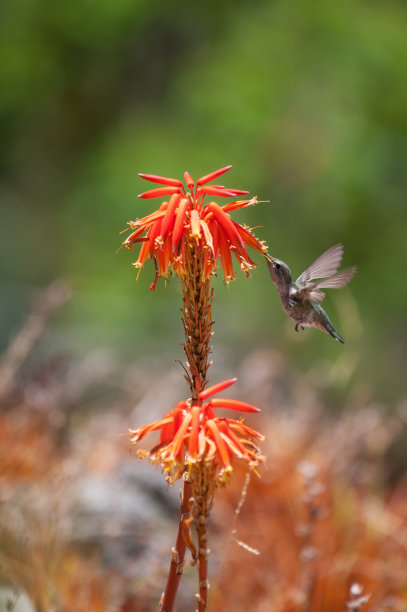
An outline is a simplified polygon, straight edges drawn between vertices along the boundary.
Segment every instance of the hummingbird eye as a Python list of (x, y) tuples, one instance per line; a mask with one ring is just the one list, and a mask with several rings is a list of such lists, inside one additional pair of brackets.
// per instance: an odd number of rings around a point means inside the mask
[(274, 267), (278, 270), (281, 268), (281, 264), (276, 262), (275, 261)]

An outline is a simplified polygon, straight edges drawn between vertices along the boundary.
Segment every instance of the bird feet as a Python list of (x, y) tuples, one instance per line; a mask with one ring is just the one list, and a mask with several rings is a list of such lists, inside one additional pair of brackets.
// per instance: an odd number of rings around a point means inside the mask
[(303, 325), (301, 325), (298, 323), (295, 326), (295, 331), (299, 332), (298, 326), (300, 325), (300, 326), (303, 331), (305, 329)]

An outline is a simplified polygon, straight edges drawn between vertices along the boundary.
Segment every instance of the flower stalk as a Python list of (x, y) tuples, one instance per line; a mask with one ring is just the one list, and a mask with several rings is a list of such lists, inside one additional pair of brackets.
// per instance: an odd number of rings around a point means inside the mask
[(199, 393), (203, 390), (207, 382), (207, 373), (210, 365), (209, 356), (211, 350), (210, 341), (213, 323), (212, 318), (213, 292), (210, 280), (204, 276), (204, 261), (205, 253), (200, 252), (194, 243), (190, 242), (185, 245), (185, 271), (182, 280), (183, 306), (182, 310), (185, 339), (184, 347), (186, 358), (187, 379), (190, 386), (192, 401), (198, 400)]
[(159, 443), (148, 452), (139, 450), (138, 455), (160, 464), (170, 485), (182, 477), (184, 481), (177, 538), (172, 554), (166, 587), (160, 602), (160, 612), (173, 612), (187, 547), (198, 567), (199, 590), (197, 594), (198, 612), (204, 612), (208, 606), (208, 567), (207, 524), (217, 488), (226, 483), (232, 473), (234, 459), (243, 459), (252, 470), (264, 459), (259, 453), (259, 443), (264, 439), (261, 434), (245, 425), (243, 421), (217, 416), (215, 411), (219, 408), (241, 412), (259, 412), (258, 408), (242, 401), (212, 397), (234, 383), (235, 378), (207, 387), (211, 351), (213, 292), (211, 282), (220, 260), (226, 284), (235, 278), (232, 255), (247, 277), (257, 264), (248, 255), (247, 246), (262, 254), (266, 252), (265, 244), (256, 239), (249, 228), (233, 221), (228, 212), (257, 203), (257, 199), (233, 201), (221, 207), (216, 202), (204, 203), (206, 195), (233, 198), (246, 194), (246, 191), (206, 184), (230, 170), (228, 166), (202, 177), (195, 182), (187, 172), (184, 176), (189, 193), (180, 180), (148, 174), (139, 175), (144, 179), (164, 186), (152, 189), (139, 196), (146, 199), (170, 196), (155, 212), (129, 223), (132, 232), (123, 244), (128, 250), (141, 243), (139, 255), (134, 265), (140, 271), (147, 259), (154, 260), (155, 277), (150, 288), (154, 290), (160, 277), (180, 276), (183, 296), (182, 318), (185, 335), (184, 349), (186, 357), (185, 376), (190, 388), (191, 398), (180, 402), (160, 420), (130, 431), (132, 444), (136, 444), (150, 432), (160, 431)]

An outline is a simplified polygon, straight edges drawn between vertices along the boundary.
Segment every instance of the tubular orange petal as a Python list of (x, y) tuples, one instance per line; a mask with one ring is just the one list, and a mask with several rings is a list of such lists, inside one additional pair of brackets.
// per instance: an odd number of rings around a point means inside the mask
[(217, 448), (221, 460), (225, 467), (230, 467), (230, 461), (229, 454), (226, 447), (225, 443), (221, 436), (218, 428), (216, 424), (213, 420), (208, 420), (206, 423), (206, 427), (212, 432), (213, 440)]
[(257, 266), (256, 262), (253, 261), (248, 254), (246, 247), (240, 248), (242, 247), (235, 247), (234, 252), (235, 255), (241, 264), (243, 259), (251, 268), (253, 268)]
[(159, 249), (157, 253), (159, 268), (159, 275), (167, 278), (169, 265), (170, 265), (171, 253), (171, 244), (169, 240), (168, 240), (163, 243), (162, 249)]
[(164, 242), (168, 234), (172, 231), (175, 220), (175, 212), (181, 198), (180, 194), (173, 194), (170, 199), (162, 222), (161, 231), (161, 237)]
[(230, 248), (230, 245), (227, 240), (223, 230), (220, 226), (218, 229), (218, 235), (219, 247), (221, 263), (224, 273), (224, 278), (226, 283), (228, 283), (234, 279), (234, 275), (232, 259)]
[(153, 258), (155, 250), (159, 247), (157, 246), (156, 239), (160, 237), (162, 223), (162, 219), (160, 219), (155, 222), (154, 223), (151, 228), (151, 233), (149, 237), (149, 254), (150, 258)]
[(212, 277), (213, 273), (215, 273), (216, 266), (215, 266), (213, 253), (211, 252), (209, 248), (206, 248), (204, 254), (204, 260), (203, 264), (204, 270), (204, 276), (207, 280), (208, 279)]
[(199, 456), (203, 456), (205, 452), (207, 442), (205, 432), (203, 428), (201, 428), (199, 432), (198, 441), (198, 452)]
[(219, 205), (215, 202), (210, 202), (205, 208), (205, 215), (212, 212), (215, 218), (223, 229), (230, 240), (233, 244), (237, 244), (242, 247), (245, 245), (234, 223), (227, 213), (225, 213)]
[(263, 440), (266, 438), (262, 434), (244, 424), (243, 422), (232, 419), (228, 419), (228, 423), (229, 427), (235, 431), (240, 433), (245, 436), (260, 439), (258, 440)]
[(205, 400), (214, 395), (224, 390), (236, 382), (238, 378), (233, 378), (221, 382), (214, 385), (210, 387), (199, 393), (199, 400)]
[(218, 426), (221, 431), (230, 438), (239, 449), (241, 453), (246, 454), (246, 447), (242, 444), (242, 440), (233, 432), (228, 423), (229, 419), (222, 419), (221, 423), (218, 418), (217, 420)]
[(249, 230), (236, 222), (232, 221), (242, 240), (249, 246), (259, 252), (263, 252), (267, 250), (263, 243), (256, 238)]
[(229, 212), (253, 205), (255, 204), (254, 198), (250, 199), (252, 200), (241, 200), (233, 202), (226, 204), (221, 207), (224, 212)]
[(130, 434), (132, 435), (131, 442), (137, 442), (143, 438), (149, 433), (171, 423), (173, 418), (168, 417), (141, 427), (135, 430), (129, 430)]
[(222, 432), (220, 432), (221, 437), (229, 448), (229, 449), (233, 454), (239, 458), (240, 458), (244, 457), (246, 453), (241, 451), (239, 448), (231, 438), (226, 434)]
[(201, 235), (200, 228), (200, 220), (198, 211), (196, 209), (192, 209), (190, 215), (191, 231), (192, 237), (199, 239)]
[(147, 241), (142, 244), (137, 261), (133, 264), (136, 268), (142, 268), (144, 264), (148, 257), (149, 253), (149, 242)]
[(171, 418), (169, 423), (166, 424), (162, 427), (160, 437), (160, 443), (162, 443), (172, 438), (174, 434), (174, 423), (173, 418)]
[(198, 195), (216, 195), (222, 197), (233, 197), (237, 195), (234, 191), (220, 188), (212, 186), (203, 186), (198, 189)]
[(179, 204), (174, 227), (172, 239), (172, 249), (174, 252), (178, 250), (179, 245), (182, 235), (184, 227), (184, 221), (187, 210), (190, 204), (189, 198), (182, 198)]
[(229, 187), (228, 191), (233, 192), (235, 196), (238, 195), (245, 195), (250, 193), (250, 192), (246, 190), (236, 189), (230, 189)]
[(222, 168), (218, 170), (212, 172), (202, 177), (197, 180), (197, 185), (203, 185), (220, 176), (228, 171), (232, 168), (232, 164)]
[(167, 195), (171, 195), (175, 193), (179, 193), (179, 188), (177, 187), (164, 187), (162, 188), (158, 188), (150, 190), (138, 195), (139, 198), (148, 199), (165, 196)]
[(212, 252), (212, 253), (215, 258), (215, 254), (212, 235), (209, 229), (208, 225), (205, 220), (200, 220), (200, 225), (203, 231), (205, 239), (206, 244)]
[(178, 179), (176, 179), (150, 174), (139, 173), (139, 176), (144, 179), (151, 182), (165, 185), (170, 186), (182, 187), (182, 181)]
[(205, 406), (205, 411), (207, 419), (215, 419), (217, 418), (216, 414), (214, 410), (211, 406), (210, 403), (207, 403), (203, 406)]
[(184, 442), (184, 437), (192, 419), (191, 412), (185, 414), (182, 421), (181, 425), (178, 430), (173, 439), (172, 450), (172, 454), (176, 459), (181, 454)]
[(210, 400), (209, 403), (212, 408), (219, 408), (230, 409), (243, 412), (261, 412), (260, 409), (248, 403), (242, 401), (230, 399), (216, 398)]
[(208, 219), (207, 222), (208, 227), (210, 232), (212, 236), (213, 246), (213, 252), (215, 264), (219, 254), (218, 226), (216, 222), (216, 221)]
[(131, 221), (130, 224), (132, 228), (136, 228), (141, 226), (145, 226), (146, 227), (159, 218), (162, 218), (165, 214), (165, 209), (164, 209), (162, 204), (159, 209), (160, 210), (155, 211), (149, 215), (140, 219), (138, 219), (135, 221)]
[(178, 430), (181, 425), (183, 418), (184, 412), (188, 407), (188, 406), (187, 402), (183, 401), (177, 404), (170, 414), (172, 414), (174, 419), (174, 432), (178, 431)]
[(208, 462), (212, 462), (218, 453), (216, 445), (213, 439), (212, 439), (206, 434), (204, 438), (205, 442), (205, 458)]
[(191, 410), (191, 429), (189, 438), (188, 451), (189, 457), (194, 458), (198, 454), (199, 446), (199, 429), (200, 421), (199, 423), (200, 413), (200, 406), (193, 406)]
[(189, 189), (191, 189), (193, 188), (195, 184), (194, 181), (191, 176), (188, 172), (185, 172), (184, 175), (185, 181)]
[(127, 238), (122, 244), (127, 247), (127, 248), (132, 249), (132, 245), (136, 242), (137, 242), (137, 238), (146, 231), (146, 229), (144, 225), (143, 227), (139, 228), (127, 237)]

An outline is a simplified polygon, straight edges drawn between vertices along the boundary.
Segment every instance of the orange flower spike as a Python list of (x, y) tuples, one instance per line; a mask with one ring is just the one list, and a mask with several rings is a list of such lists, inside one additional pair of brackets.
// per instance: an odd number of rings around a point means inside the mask
[(200, 400), (205, 400), (214, 395), (224, 390), (236, 382), (238, 378), (233, 378), (221, 382), (214, 385), (200, 392), (198, 396)]
[(260, 409), (248, 403), (242, 401), (230, 399), (216, 398), (209, 401), (209, 405), (213, 408), (221, 408), (251, 413), (258, 413), (262, 411)]
[(180, 201), (181, 197), (179, 194), (173, 194), (170, 199), (166, 210), (163, 219), (161, 229), (161, 237), (164, 242), (168, 234), (172, 231), (176, 217), (175, 216), (176, 209)]
[(195, 405), (191, 409), (191, 429), (189, 439), (188, 449), (188, 453), (191, 458), (195, 458), (197, 456), (199, 449), (199, 440), (200, 418), (200, 406)]
[(221, 436), (218, 428), (214, 420), (208, 420), (206, 423), (206, 427), (211, 430), (213, 440), (217, 448), (218, 452), (223, 464), (226, 468), (230, 467), (230, 459), (229, 454), (224, 441)]
[(183, 188), (182, 181), (178, 179), (176, 179), (150, 174), (139, 173), (139, 176), (144, 179), (151, 182), (179, 188)]
[(192, 237), (198, 240), (200, 240), (199, 239), (201, 235), (201, 230), (199, 214), (197, 210), (196, 209), (192, 209), (190, 214), (191, 232)]
[(139, 198), (148, 199), (156, 198), (157, 197), (161, 197), (174, 194), (175, 193), (179, 193), (179, 188), (177, 187), (169, 187), (171, 186), (167, 187), (158, 188), (150, 190), (138, 195)]
[(220, 176), (228, 171), (232, 168), (232, 164), (222, 168), (218, 170), (212, 172), (202, 177), (197, 180), (197, 185), (203, 185), (213, 180), (219, 176)]
[(173, 252), (177, 251), (179, 247), (182, 235), (184, 228), (184, 221), (186, 212), (190, 205), (190, 201), (188, 198), (184, 198), (180, 201), (174, 227), (172, 239), (172, 248)]
[(210, 202), (205, 208), (205, 213), (213, 213), (214, 217), (225, 232), (228, 237), (233, 244), (235, 243), (244, 248), (244, 243), (240, 235), (235, 226), (236, 225), (229, 216), (216, 202)]

